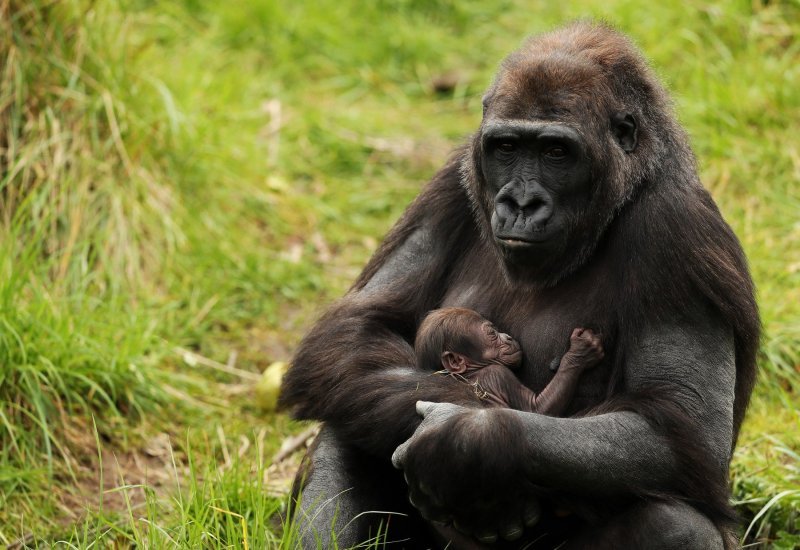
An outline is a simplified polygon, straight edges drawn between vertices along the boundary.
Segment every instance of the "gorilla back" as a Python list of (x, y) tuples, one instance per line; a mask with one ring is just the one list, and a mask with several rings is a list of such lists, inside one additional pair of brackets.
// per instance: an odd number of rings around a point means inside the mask
[[(734, 516), (728, 504), (728, 464), (753, 384), (760, 324), (752, 284), (741, 247), (698, 178), (694, 157), (671, 111), (667, 95), (639, 53), (624, 36), (603, 25), (583, 22), (534, 38), (506, 59), (484, 99), (482, 126), (407, 208), (346, 296), (319, 320), (301, 343), (284, 383), (282, 400), (299, 417), (325, 421), (323, 433), (298, 482), (304, 496), (296, 515), (308, 547), (335, 534), (340, 548), (374, 537), (380, 524), (389, 539), (408, 538), (401, 546), (446, 544), (432, 538), (429, 522), (445, 523), (454, 547), (603, 548), (712, 548), (730, 544)], [(606, 358), (580, 381), (566, 418), (505, 409), (486, 409), (470, 389), (415, 367), (413, 341), (419, 322), (430, 309), (452, 306), (471, 308), (505, 328), (520, 343), (525, 360), (517, 375), (531, 390), (541, 391), (554, 375), (546, 366), (561, 354), (573, 328), (580, 325), (602, 334)]]

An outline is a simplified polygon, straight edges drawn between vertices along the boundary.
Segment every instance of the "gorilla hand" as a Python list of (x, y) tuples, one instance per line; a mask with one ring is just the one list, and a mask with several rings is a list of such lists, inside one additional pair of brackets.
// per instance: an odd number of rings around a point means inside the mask
[(409, 489), (409, 501), (429, 521), (451, 524), (462, 533), (473, 536), (482, 542), (491, 543), (501, 537), (507, 540), (515, 540), (522, 536), (524, 527), (534, 525), (539, 519), (539, 503), (532, 486), (526, 479), (523, 471), (524, 455), (514, 442), (524, 440), (518, 430), (523, 428), (514, 417), (501, 409), (472, 409), (451, 404), (418, 401), (416, 407), (423, 420), (411, 438), (397, 448), (392, 457), (393, 466), (403, 470)]

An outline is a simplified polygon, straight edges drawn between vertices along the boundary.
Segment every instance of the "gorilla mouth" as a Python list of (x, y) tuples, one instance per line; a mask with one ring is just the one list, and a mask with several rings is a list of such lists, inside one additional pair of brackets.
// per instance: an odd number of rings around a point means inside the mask
[(551, 218), (535, 221), (532, 216), (524, 216), (521, 212), (514, 216), (502, 216), (496, 211), (491, 218), (491, 227), (493, 235), (498, 244), (508, 249), (524, 249), (547, 242), (553, 235), (553, 226)]
[(517, 239), (519, 238), (503, 237), (498, 237), (498, 240), (507, 245), (512, 247), (525, 246), (535, 243), (536, 241)]
[(510, 248), (524, 248), (543, 243), (547, 241), (553, 232), (548, 230), (548, 224), (542, 224), (540, 225), (534, 225), (523, 228), (493, 228), (495, 239), (501, 244)]
[(515, 368), (521, 363), (522, 357), (522, 351), (520, 346), (517, 341), (511, 339), (504, 347), (501, 353), (500, 361), (509, 368)]
[(496, 238), (499, 243), (504, 246), (511, 249), (522, 249), (529, 248), (538, 244), (544, 243), (547, 239), (544, 235), (540, 238), (536, 239), (528, 236), (524, 238), (517, 236), (501, 236), (497, 235)]

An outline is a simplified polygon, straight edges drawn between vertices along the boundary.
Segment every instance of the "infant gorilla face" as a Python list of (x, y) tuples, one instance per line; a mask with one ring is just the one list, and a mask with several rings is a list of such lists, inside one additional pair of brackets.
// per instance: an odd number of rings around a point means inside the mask
[(498, 363), (512, 369), (516, 368), (520, 365), (522, 357), (522, 352), (520, 347), (516, 340), (506, 333), (499, 332), (493, 324), (487, 320), (481, 318), (473, 324), (473, 329), (475, 336), (475, 342), (478, 343), (478, 349), (482, 350), (482, 354), (481, 358), (474, 358), (483, 363)]

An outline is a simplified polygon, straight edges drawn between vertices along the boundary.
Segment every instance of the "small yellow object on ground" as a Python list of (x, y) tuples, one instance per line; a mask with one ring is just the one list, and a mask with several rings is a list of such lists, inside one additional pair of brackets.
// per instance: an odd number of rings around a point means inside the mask
[(270, 412), (276, 409), (282, 378), (288, 367), (288, 363), (281, 361), (276, 361), (267, 367), (263, 372), (260, 379), (256, 384), (255, 389), (255, 398), (257, 406), (265, 412)]

